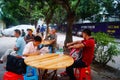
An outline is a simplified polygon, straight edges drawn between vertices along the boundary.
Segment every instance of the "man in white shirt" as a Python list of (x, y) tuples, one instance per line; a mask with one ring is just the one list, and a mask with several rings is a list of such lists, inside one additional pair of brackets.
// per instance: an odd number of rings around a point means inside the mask
[(47, 50), (49, 49), (43, 48), (39, 50), (38, 51), (38, 47), (42, 41), (42, 38), (39, 36), (35, 36), (34, 39), (34, 41), (32, 41), (27, 44), (26, 45), (23, 51), (23, 56), (27, 57), (28, 56), (41, 54), (39, 53), (43, 52), (45, 53), (49, 51)]
[(23, 51), (23, 56), (28, 56), (38, 54), (38, 47), (42, 41), (41, 37), (37, 36), (35, 36), (34, 39), (34, 41), (32, 41), (27, 44), (26, 45)]

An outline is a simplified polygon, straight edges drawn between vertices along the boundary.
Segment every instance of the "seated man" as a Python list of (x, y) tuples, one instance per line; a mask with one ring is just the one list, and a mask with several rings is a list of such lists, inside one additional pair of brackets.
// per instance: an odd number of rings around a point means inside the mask
[[(38, 50), (38, 46), (39, 46), (42, 40), (43, 39), (39, 36), (35, 36), (34, 39), (34, 41), (29, 42), (25, 47), (23, 52), (23, 56), (27, 56), (26, 57), (28, 56), (40, 54), (42, 51), (43, 49), (45, 54), (47, 51), (48, 53), (47, 49), (46, 52), (41, 46), (40, 50)], [(42, 49), (41, 50), (41, 48), (42, 48)]]
[(16, 46), (15, 44), (14, 49), (8, 49), (2, 57), (1, 56), (0, 63), (2, 63), (2, 62), (7, 60), (7, 55), (11, 54), (10, 55), (18, 56), (22, 56), (23, 51), (24, 47), (26, 44), (23, 37), (21, 37), (21, 33), (20, 30), (16, 29), (15, 31), (14, 29), (14, 35), (17, 39), (16, 42)]
[(27, 43), (31, 41), (33, 41), (35, 36), (34, 37), (32, 29), (27, 29), (28, 33), (25, 37), (26, 44)]
[(79, 58), (76, 60), (74, 62), (71, 66), (67, 67), (66, 70), (67, 73), (70, 78), (70, 80), (76, 80), (76, 77), (75, 79), (73, 68), (83, 68), (89, 66), (92, 62), (94, 55), (94, 50), (95, 42), (93, 38), (91, 38), (91, 31), (88, 29), (86, 29), (82, 31), (82, 35), (84, 39), (83, 41), (78, 41), (70, 43), (67, 44), (68, 49), (82, 49), (82, 58)]
[(54, 53), (55, 51), (55, 50), (57, 43), (57, 38), (56, 31), (57, 30), (53, 29), (49, 32), (51, 33), (44, 39), (46, 40), (50, 40), (51, 41), (51, 45), (50, 46), (49, 45), (50, 53)]

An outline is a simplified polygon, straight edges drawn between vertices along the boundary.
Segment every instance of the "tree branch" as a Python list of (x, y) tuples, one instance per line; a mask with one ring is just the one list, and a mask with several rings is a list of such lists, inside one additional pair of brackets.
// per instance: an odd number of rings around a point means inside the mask
[(70, 4), (69, 6), (69, 1), (67, 0), (53, 0), (55, 3), (60, 5), (64, 8), (65, 8), (67, 12), (71, 11)]
[(75, 6), (75, 9), (79, 6), (80, 0), (78, 0)]

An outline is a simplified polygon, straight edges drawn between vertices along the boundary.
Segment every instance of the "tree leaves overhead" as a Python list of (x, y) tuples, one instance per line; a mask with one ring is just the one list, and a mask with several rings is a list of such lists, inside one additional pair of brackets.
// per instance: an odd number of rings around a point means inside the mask
[[(12, 25), (16, 25), (16, 24), (29, 22), (28, 16), (29, 18), (29, 12), (27, 12), (27, 11), (24, 7), (20, 6), (20, 0), (14, 0), (16, 1), (10, 0), (3, 0), (2, 3), (1, 10), (2, 8), (3, 15), (4, 16), (2, 16), (4, 21), (5, 21), (7, 26)], [(25, 18), (27, 19), (24, 19)]]

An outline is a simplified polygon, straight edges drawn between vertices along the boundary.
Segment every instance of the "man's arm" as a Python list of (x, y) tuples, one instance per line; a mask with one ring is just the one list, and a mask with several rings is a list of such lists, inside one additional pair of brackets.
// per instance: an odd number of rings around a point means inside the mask
[(20, 49), (15, 46), (14, 49), (14, 51), (18, 51)]
[(82, 42), (80, 41), (74, 41), (76, 42), (67, 43), (67, 45), (68, 47), (75, 44), (80, 44)]
[(82, 43), (79, 44), (76, 44), (68, 47), (68, 49), (77, 48), (82, 48), (86, 46)]
[(55, 39), (53, 40), (51, 40), (50, 43), (52, 44), (57, 40)]
[(30, 56), (39, 55), (41, 53), (38, 52), (34, 52), (36, 53), (26, 53), (22, 55), (25, 56), (27, 57)]

